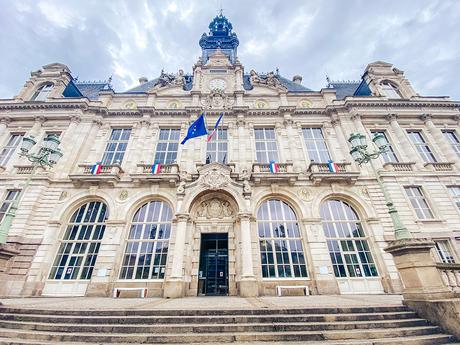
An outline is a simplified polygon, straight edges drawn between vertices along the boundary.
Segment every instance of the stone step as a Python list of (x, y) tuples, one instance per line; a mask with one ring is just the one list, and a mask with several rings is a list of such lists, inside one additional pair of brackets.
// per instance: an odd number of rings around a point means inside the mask
[[(270, 342), (270, 345), (389, 345), (387, 344), (399, 345), (460, 345), (460, 343), (453, 343), (451, 336), (436, 334), (431, 335), (417, 336), (412, 337), (400, 338), (371, 339), (371, 341), (365, 340), (341, 340), (340, 342), (323, 340), (325, 341), (308, 341)], [(9, 338), (0, 338), (0, 345), (82, 345), (86, 345), (89, 343), (73, 342), (63, 342), (41, 341), (25, 340)], [(267, 342), (233, 342), (232, 345), (267, 345)], [(98, 343), (98, 345), (132, 345), (132, 343)], [(220, 343), (207, 343), (207, 345), (223, 345)], [(202, 345), (202, 343), (190, 343), (186, 345)], [(173, 343), (165, 343), (162, 345), (173, 345)]]
[(365, 313), (319, 314), (307, 315), (309, 314), (290, 314), (286, 315), (282, 314), (256, 315), (230, 315), (214, 316), (210, 315), (206, 316), (183, 316), (179, 317), (167, 316), (99, 316), (95, 317), (87, 316), (75, 316), (61, 315), (61, 316), (37, 314), (28, 314), (0, 313), (0, 320), (19, 321), (28, 321), (54, 323), (102, 324), (169, 324), (173, 323), (202, 324), (202, 323), (209, 324), (217, 323), (221, 324), (250, 323), (271, 323), (275, 322), (279, 323), (300, 322), (367, 321), (383, 320), (402, 319), (412, 319), (417, 317), (414, 312), (406, 311), (399, 311), (397, 312)]
[(56, 323), (52, 324), (43, 322), (41, 323), (26, 321), (0, 321), (0, 328), (58, 332), (81, 333), (218, 333), (241, 332), (271, 332), (304, 331), (341, 330), (380, 328), (397, 328), (423, 326), (428, 324), (426, 320), (422, 319), (408, 319), (404, 320), (355, 321), (351, 322), (343, 322), (279, 323), (262, 324), (258, 323), (232, 324), (220, 324), (216, 323), (195, 325), (191, 324), (177, 324), (133, 325), (129, 326), (125, 325), (88, 325), (61, 323)]
[(6, 307), (0, 306), (0, 313), (13, 313), (43, 315), (92, 316), (92, 317), (99, 316), (206, 316), (229, 315), (267, 315), (274, 314), (279, 315), (302, 314), (307, 314), (311, 315), (318, 314), (338, 314), (361, 313), (403, 312), (411, 311), (407, 306), (400, 305), (398, 306), (383, 306), (361, 307), (321, 307), (299, 308), (269, 308), (247, 309), (146, 309), (127, 309), (101, 310), (55, 309), (17, 308)]
[(208, 343), (213, 342), (224, 343), (237, 342), (266, 341), (306, 341), (335, 340), (333, 341), (352, 339), (369, 340), (369, 339), (409, 337), (434, 334), (439, 332), (439, 328), (435, 326), (418, 326), (416, 327), (407, 327), (387, 329), (378, 329), (326, 331), (278, 332), (245, 332), (247, 333), (235, 332), (230, 334), (214, 333), (206, 333), (198, 334), (194, 333), (172, 334), (160, 334), (156, 335), (136, 333), (137, 334), (122, 334), (79, 333), (75, 334), (39, 331), (29, 331), (6, 329), (0, 329), (0, 337), (9, 338), (42, 341), (70, 342), (75, 341), (90, 343), (168, 343)]

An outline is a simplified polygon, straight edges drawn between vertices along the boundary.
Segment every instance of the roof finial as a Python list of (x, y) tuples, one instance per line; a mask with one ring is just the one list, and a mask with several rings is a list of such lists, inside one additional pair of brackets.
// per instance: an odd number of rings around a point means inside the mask
[(222, 1), (220, 1), (220, 8), (219, 12), (220, 16), (223, 16), (223, 12)]
[(331, 81), (327, 72), (326, 71), (326, 76), (327, 86), (329, 89), (331, 82)]
[(109, 75), (111, 76), (108, 78), (107, 84), (110, 85), (111, 84), (113, 75)]

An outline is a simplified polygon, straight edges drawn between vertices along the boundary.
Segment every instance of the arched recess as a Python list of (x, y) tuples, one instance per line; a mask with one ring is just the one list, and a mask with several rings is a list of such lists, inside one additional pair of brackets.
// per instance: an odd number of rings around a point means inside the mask
[(262, 191), (258, 194), (253, 197), (254, 202), (252, 204), (252, 208), (251, 213), (255, 215), (261, 204), (266, 200), (274, 198), (282, 200), (286, 202), (293, 208), (298, 220), (301, 221), (304, 217), (308, 216), (305, 211), (302, 207), (302, 201), (298, 198), (296, 194), (291, 192), (288, 190), (283, 189), (275, 193), (268, 191)]
[[(237, 282), (240, 270), (240, 243), (238, 215), (240, 210), (238, 202), (232, 194), (226, 190), (211, 190), (199, 192), (188, 204), (186, 209), (190, 216), (187, 229), (187, 240), (189, 244), (186, 251), (185, 269), (186, 275), (190, 277), (190, 284), (186, 294), (190, 296), (203, 295), (238, 295)], [(210, 254), (218, 256), (220, 263), (216, 264), (216, 273), (223, 276), (209, 276), (213, 274), (209, 268), (213, 264)], [(217, 245), (212, 249), (213, 242)], [(213, 283), (217, 286), (214, 291)]]
[(34, 92), (30, 100), (33, 101), (46, 101), (54, 87), (54, 83), (48, 81), (40, 84), (38, 86)]

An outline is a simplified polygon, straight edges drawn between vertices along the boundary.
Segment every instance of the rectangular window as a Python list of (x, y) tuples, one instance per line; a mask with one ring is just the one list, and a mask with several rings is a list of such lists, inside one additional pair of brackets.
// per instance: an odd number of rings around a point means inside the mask
[(176, 161), (179, 142), (180, 136), (180, 129), (160, 129), (159, 140), (157, 145), (154, 163), (167, 164), (171, 164)]
[(460, 157), (460, 142), (455, 131), (456, 130), (444, 130), (446, 131), (442, 131), (445, 138), (448, 140), (456, 154)]
[(5, 166), (21, 142), (23, 137), (23, 134), (12, 134), (9, 139), (7, 144), (6, 145), (2, 150), (0, 154), (0, 166)]
[(450, 186), (452, 187), (448, 187), (449, 192), (454, 200), (455, 203), (459, 211), (460, 209), (460, 186)]
[(258, 163), (269, 163), (272, 161), (278, 162), (278, 153), (275, 132), (274, 128), (256, 128), (254, 130), (256, 149), (256, 157)]
[(303, 128), (302, 130), (308, 155), (310, 160), (317, 163), (326, 163), (331, 159), (328, 150), (321, 128)]
[(371, 131), (372, 135), (379, 134), (383, 135), (387, 144), (387, 152), (386, 152), (383, 154), (382, 155), (384, 162), (389, 163), (391, 162), (396, 163), (399, 161), (393, 148), (391, 144), (386, 135), (385, 131)]
[(421, 187), (405, 187), (406, 193), (419, 219), (433, 219), (433, 214), (426, 200), (422, 191)]
[(227, 162), (228, 142), (227, 129), (218, 129), (212, 138), (207, 144), (206, 163), (218, 162), (224, 164)]
[(418, 152), (424, 161), (429, 162), (437, 162), (437, 161), (429, 146), (426, 142), (420, 131), (407, 131), (408, 134), (412, 142), (416, 148)]
[(111, 165), (116, 163), (121, 164), (128, 144), (131, 132), (131, 129), (127, 128), (122, 128), (118, 129), (113, 129), (109, 140), (106, 147), (105, 152), (102, 159), (102, 165)]
[(437, 241), (437, 240), (433, 242), (435, 242), (435, 246), (438, 257), (441, 262), (446, 263), (455, 263), (455, 259), (449, 245), (448, 240), (441, 240)]
[(5, 215), (9, 210), (14, 200), (18, 198), (20, 191), (18, 190), (7, 190), (6, 196), (0, 208), (0, 223), (2, 222), (5, 216)]

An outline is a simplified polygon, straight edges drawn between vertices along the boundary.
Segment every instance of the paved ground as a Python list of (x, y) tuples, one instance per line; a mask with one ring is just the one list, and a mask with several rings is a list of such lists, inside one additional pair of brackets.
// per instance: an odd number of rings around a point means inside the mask
[(402, 301), (402, 295), (326, 295), (301, 297), (264, 297), (252, 298), (230, 297), (190, 297), (178, 299), (148, 298), (120, 298), (116, 299), (110, 298), (86, 297), (66, 297), (8, 298), (0, 300), (3, 305), (11, 307), (14, 306), (26, 308), (57, 309), (82, 309), (86, 310), (121, 309), (217, 309), (243, 309), (266, 308), (277, 308), (328, 307), (369, 306), (386, 306), (401, 305)]

